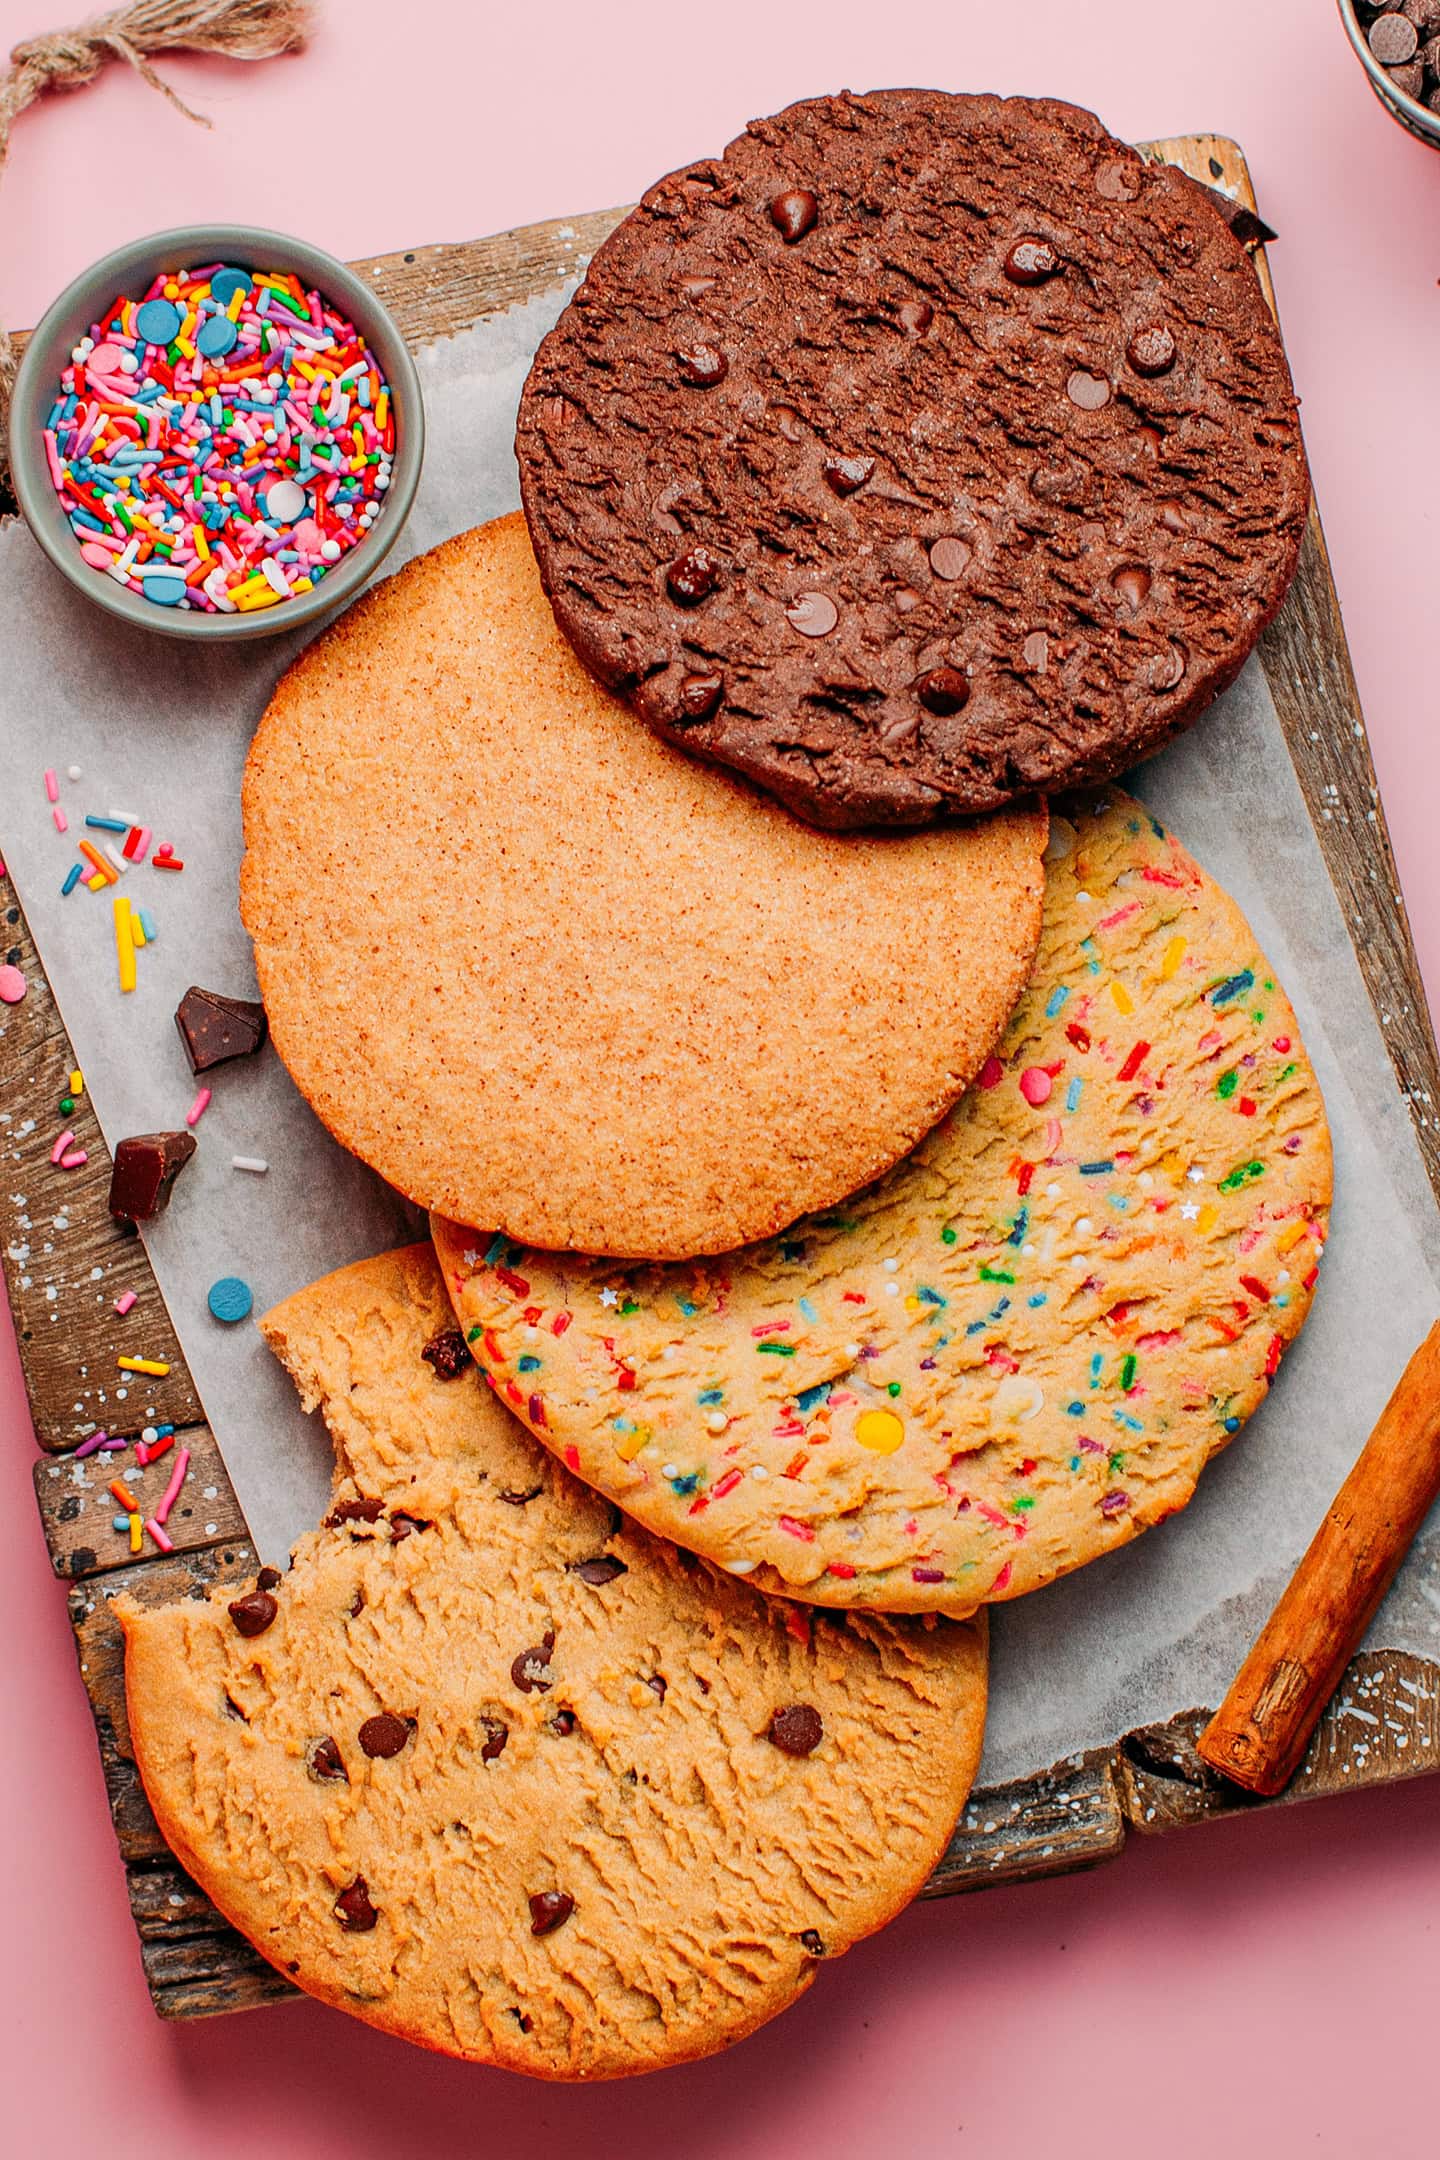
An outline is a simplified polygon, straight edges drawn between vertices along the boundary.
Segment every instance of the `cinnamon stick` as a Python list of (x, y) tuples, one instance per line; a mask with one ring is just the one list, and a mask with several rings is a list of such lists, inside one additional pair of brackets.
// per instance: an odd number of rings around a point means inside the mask
[(1201, 1757), (1236, 1783), (1267, 1797), (1281, 1791), (1298, 1766), (1317, 1722), (1440, 1488), (1440, 1327), (1438, 1321), (1412, 1356), (1371, 1435), (1219, 1710), (1196, 1742)]

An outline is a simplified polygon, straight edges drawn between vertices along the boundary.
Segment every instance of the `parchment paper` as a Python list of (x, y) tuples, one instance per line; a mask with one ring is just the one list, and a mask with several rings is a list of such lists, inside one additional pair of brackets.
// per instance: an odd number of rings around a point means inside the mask
[[(1106, 1560), (995, 1614), (993, 1698), (983, 1777), (1008, 1779), (1220, 1695), (1440, 1302), (1440, 1218), (1259, 667), (1253, 661), (1232, 693), (1132, 784), (1242, 904), (1295, 1003), (1326, 1094), (1336, 1144), (1337, 1205), (1314, 1312), (1264, 1408), (1204, 1479), (1189, 1510)], [(253, 996), (253, 966), (236, 910), (240, 775), (251, 732), (299, 637), (204, 654), (111, 621), (73, 594), (18, 524), (0, 537), (0, 836), (107, 1139), (182, 1122), (195, 1088), (171, 1015), (188, 983)], [(145, 1229), (146, 1246), (261, 1555), (275, 1560), (325, 1510), (330, 1448), (251, 1328), (221, 1329), (204, 1307), (210, 1281), (235, 1272), (253, 1285), (257, 1312), (324, 1272), (423, 1230), (420, 1216), (327, 1138), (271, 1053), (221, 1069), (173, 1208)], [(455, 531), (516, 506), (512, 419), (530, 354), (567, 295), (561, 291), (421, 353), (431, 447), (412, 522), (388, 568)], [(108, 895), (58, 892), (74, 847), (54, 832), (40, 776), (74, 763), (85, 777), (62, 791), (75, 829), (86, 809), (138, 812), (187, 862), (181, 877), (134, 871), (128, 886), (155, 914), (160, 938), (140, 956), (136, 993), (118, 994)], [(1440, 1657), (1440, 1520), (1433, 1518), (1373, 1630), (1373, 1641)], [(266, 1157), (264, 1178), (234, 1171), (234, 1153)]]

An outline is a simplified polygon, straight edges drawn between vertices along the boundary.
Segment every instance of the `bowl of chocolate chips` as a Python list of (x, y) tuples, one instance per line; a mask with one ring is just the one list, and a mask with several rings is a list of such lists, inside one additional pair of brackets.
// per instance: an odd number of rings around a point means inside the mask
[(1351, 43), (1378, 98), (1396, 120), (1419, 139), (1440, 147), (1440, 0), (1339, 0), (1340, 14)]

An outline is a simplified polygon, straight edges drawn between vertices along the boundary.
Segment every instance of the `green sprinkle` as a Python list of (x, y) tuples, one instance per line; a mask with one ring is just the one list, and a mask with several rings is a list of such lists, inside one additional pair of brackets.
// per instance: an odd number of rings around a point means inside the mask
[(796, 1353), (796, 1346), (773, 1341), (762, 1341), (757, 1346), (757, 1351), (761, 1354), (772, 1354), (787, 1357), (793, 1357)]
[(898, 1397), (901, 1392), (901, 1383), (897, 1381), (893, 1381), (887, 1384), (887, 1393), (893, 1398)]
[(1238, 1085), (1238, 1071), (1232, 1067), (1221, 1075), (1216, 1087), (1216, 1092), (1221, 1100), (1229, 1100), (1235, 1092)]
[(480, 1325), (476, 1324), (470, 1328), (467, 1332), (466, 1338), (467, 1342), (472, 1343), (479, 1339), (483, 1331)]
[(1219, 1182), (1218, 1190), (1228, 1193), (1239, 1189), (1246, 1184), (1254, 1181), (1264, 1174), (1264, 1164), (1257, 1159), (1238, 1165)]
[(982, 1264), (977, 1272), (981, 1281), (1009, 1284), (1013, 1284), (1015, 1280), (1014, 1274), (1010, 1272), (991, 1268)]
[(1120, 1384), (1123, 1391), (1128, 1392), (1134, 1383), (1137, 1366), (1137, 1357), (1133, 1354), (1127, 1354), (1122, 1362), (1120, 1376)]
[(1126, 1458), (1123, 1452), (1118, 1451), (1111, 1454), (1108, 1459), (1108, 1469), (1111, 1474), (1124, 1473)]
[(947, 1245), (955, 1245), (958, 1235), (953, 1226), (947, 1225), (942, 1228), (941, 1235), (942, 1241)]

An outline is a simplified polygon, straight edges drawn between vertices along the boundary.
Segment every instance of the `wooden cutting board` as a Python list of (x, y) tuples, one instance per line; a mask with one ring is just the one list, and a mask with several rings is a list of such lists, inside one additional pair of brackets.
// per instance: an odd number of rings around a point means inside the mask
[[(48, 1161), (57, 1105), (75, 1060), (13, 890), (0, 872), (1, 954), (24, 969), (31, 993), (8, 1014), (0, 1115), (8, 1161), (0, 1207), (0, 1247), (39, 1444), (35, 1489), (56, 1575), (67, 1582), (82, 1679), (89, 1695), (147, 1983), (160, 2015), (180, 2019), (241, 2009), (293, 1992), (187, 1879), (160, 1837), (128, 1749), (120, 1640), (107, 1601), (122, 1586), (144, 1601), (167, 1602), (253, 1570), (247, 1528), (167, 1318), (147, 1325), (146, 1349), (172, 1367), (150, 1399), (193, 1454), (186, 1496), (168, 1520), (176, 1551), (133, 1563), (109, 1527), (113, 1506), (101, 1476), (80, 1484), (68, 1452), (102, 1419), (97, 1392), (118, 1351), (112, 1300), (128, 1286), (140, 1289), (153, 1316), (165, 1312), (141, 1245), (115, 1228), (106, 1209), (110, 1159), (86, 1099), (72, 1125), (90, 1160), (82, 1171), (62, 1172)], [(1313, 511), (1294, 588), (1259, 652), (1299, 780), (1392, 1059), (1395, 1084), (1413, 1115), (1424, 1163), (1440, 1200), (1440, 1132), (1422, 1108), (1440, 1100), (1440, 1067), (1387, 834), (1318, 516)], [(1040, 1776), (976, 1792), (925, 1894), (932, 1897), (1088, 1866), (1118, 1855), (1128, 1835), (1197, 1824), (1254, 1804), (1217, 1782), (1192, 1747), (1210, 1711), (1199, 1707), (1165, 1726), (1129, 1732)], [(611, 211), (525, 228), (475, 243), (433, 246), (358, 264), (414, 345), (455, 333), (490, 313), (551, 289), (579, 268), (624, 212)], [(1390, 1651), (1354, 1661), (1341, 1692), (1368, 1714), (1362, 1726), (1327, 1713), (1298, 1778), (1279, 1804), (1440, 1769), (1440, 1665)], [(1247, 169), (1235, 143), (1204, 135), (1162, 140), (1145, 149), (1254, 206)], [(60, 1214), (68, 1225), (41, 1265), (18, 1256), (45, 1241), (34, 1228)], [(1274, 305), (1264, 257), (1257, 268)]]

